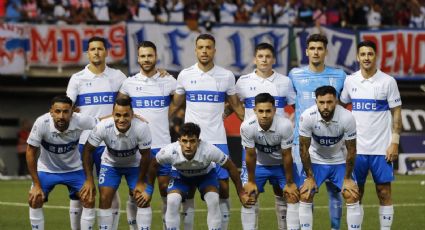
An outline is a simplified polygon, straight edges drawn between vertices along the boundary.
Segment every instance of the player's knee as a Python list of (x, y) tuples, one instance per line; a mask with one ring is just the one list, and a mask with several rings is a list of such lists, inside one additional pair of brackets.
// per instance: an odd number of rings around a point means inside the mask
[(42, 208), (43, 204), (43, 203), (42, 199), (38, 199), (34, 202), (32, 202), (28, 201), (29, 206), (34, 209)]
[(176, 193), (171, 193), (167, 195), (167, 207), (179, 207), (181, 203), (182, 198), (180, 194)]
[(159, 190), (160, 194), (162, 197), (166, 197), (167, 196), (168, 182), (163, 182), (159, 183)]
[(206, 202), (208, 207), (220, 206), (219, 205), (219, 194), (215, 192), (207, 192), (204, 196), (205, 202)]
[(82, 206), (85, 208), (94, 208), (95, 206), (95, 200), (93, 199), (89, 200), (81, 200)]
[(300, 197), (300, 201), (303, 202), (308, 203), (312, 203), (313, 199), (313, 196), (309, 197), (309, 194), (307, 193), (303, 193), (305, 194), (301, 194)]
[(351, 203), (355, 203), (359, 201), (359, 197), (357, 197), (353, 196), (350, 192), (346, 191), (343, 191), (342, 194), (343, 198), (345, 199), (346, 203), (353, 204)]
[(377, 189), (377, 194), (380, 201), (380, 203), (386, 203), (391, 201), (391, 190), (388, 188), (379, 188), (381, 189)]
[(220, 198), (223, 199), (228, 199), (229, 197), (229, 185), (228, 180), (220, 180), (219, 195)]

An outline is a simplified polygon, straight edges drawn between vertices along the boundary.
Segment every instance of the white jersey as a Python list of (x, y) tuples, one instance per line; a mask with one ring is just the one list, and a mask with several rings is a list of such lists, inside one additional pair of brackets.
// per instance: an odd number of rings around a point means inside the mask
[(345, 140), (351, 140), (356, 138), (356, 123), (352, 113), (339, 105), (335, 106), (335, 111), (331, 121), (327, 122), (322, 118), (316, 105), (314, 105), (302, 113), (299, 124), (299, 135), (302, 136), (311, 138), (311, 142), (309, 152), (312, 163), (321, 164), (339, 164), (346, 163), (346, 153)]
[(262, 129), (259, 124), (256, 116), (254, 116), (249, 119), (243, 122), (240, 129), (241, 131), (242, 146), (249, 148), (255, 148), (257, 155), (257, 165), (282, 165), (282, 149), (289, 149), (292, 147), (293, 135), (293, 128), (291, 122), (286, 118), (280, 116), (276, 116), (273, 118), (273, 122), (271, 126), (267, 131)]
[(222, 151), (215, 146), (204, 141), (200, 141), (200, 143), (193, 159), (191, 160), (186, 159), (183, 154), (179, 142), (175, 142), (170, 144), (163, 148), (157, 153), (156, 158), (157, 162), (162, 165), (167, 164), (171, 164), (174, 169), (184, 176), (189, 177), (204, 175), (208, 173), (213, 169), (215, 169), (215, 164), (223, 165), (227, 162), (228, 158)]
[(340, 100), (344, 103), (352, 103), (352, 113), (356, 119), (357, 131), (358, 135), (357, 140), (357, 150), (358, 154), (375, 155), (386, 155), (386, 150), (391, 143), (392, 123), (392, 118), (390, 109), (399, 106), (402, 104), (397, 84), (394, 78), (378, 70), (372, 78), (365, 79), (359, 70), (346, 79)]
[(101, 163), (108, 166), (117, 167), (136, 167), (140, 165), (141, 155), (138, 149), (149, 149), (151, 145), (151, 136), (148, 125), (144, 122), (134, 117), (131, 122), (131, 126), (126, 133), (122, 133), (117, 130), (113, 118), (113, 117), (100, 121), (92, 131), (87, 141), (92, 145), (96, 147), (100, 145), (103, 141), (106, 145), (105, 150), (101, 158)]
[(49, 113), (47, 113), (39, 117), (38, 117), (33, 126), (30, 134), (27, 143), (35, 147), (40, 148), (40, 153), (37, 165), (37, 171), (40, 171), (52, 173), (64, 173), (83, 169), (80, 155), (78, 149), (78, 141), (83, 130), (91, 129), (95, 127), (97, 121), (92, 117), (87, 116), (76, 113), (72, 115), (68, 129), (63, 132), (58, 131), (55, 127), (53, 119)]
[(139, 73), (125, 80), (121, 86), (120, 93), (129, 96), (132, 100), (132, 104), (134, 112), (140, 115), (147, 120), (152, 136), (152, 148), (161, 148), (170, 143), (171, 141), (169, 130), (169, 125), (168, 112), (172, 94), (174, 94), (176, 86), (176, 81), (172, 76), (160, 77), (158, 73), (151, 77), (147, 77)]
[(272, 95), (275, 99), (276, 115), (284, 115), (284, 107), (287, 105), (291, 105), (295, 103), (295, 92), (293, 87), (292, 82), (288, 77), (278, 73), (274, 71), (274, 72), (271, 76), (267, 78), (263, 78), (257, 75), (255, 71), (249, 74), (241, 76), (236, 83), (236, 93), (245, 106), (245, 115), (244, 120), (245, 120), (255, 115), (253, 110), (255, 106), (255, 96), (261, 93), (268, 93)]
[(178, 77), (176, 94), (186, 94), (186, 103), (185, 122), (192, 122), (199, 125), (201, 129), (200, 139), (213, 144), (227, 144), (227, 142), (222, 115), (224, 111), (224, 104), (226, 95), (235, 95), (235, 78), (232, 72), (216, 65), (209, 72), (204, 72), (198, 68), (198, 63), (181, 71)]
[[(72, 75), (68, 84), (66, 95), (74, 102), (75, 106), (79, 107), (81, 113), (92, 117), (99, 118), (112, 114), (113, 104), (119, 89), (122, 83), (127, 77), (119, 70), (107, 67), (106, 67), (102, 74), (96, 75), (89, 70), (87, 65), (83, 70)], [(80, 144), (85, 144), (85, 143), (90, 132), (89, 130), (83, 132), (80, 139)]]

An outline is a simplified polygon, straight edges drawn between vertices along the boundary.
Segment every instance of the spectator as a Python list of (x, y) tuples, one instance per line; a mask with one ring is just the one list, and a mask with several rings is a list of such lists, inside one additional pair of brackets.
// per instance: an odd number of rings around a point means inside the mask
[(213, 3), (208, 1), (204, 1), (201, 6), (201, 8), (199, 22), (202, 26), (204, 26), (207, 31), (211, 31), (211, 30), (213, 26), (216, 21), (216, 19), (214, 15), (214, 7)]
[(133, 20), (138, 21), (154, 21), (154, 16), (152, 13), (152, 11), (155, 5), (156, 0), (139, 0), (137, 14), (135, 15), (133, 15)]
[(367, 24), (366, 16), (368, 11), (369, 11), (369, 7), (366, 5), (365, 4), (364, 0), (354, 0), (355, 4), (354, 5), (354, 11), (351, 24), (357, 26), (366, 26)]
[(108, 21), (110, 20), (109, 13), (108, 5), (109, 1), (107, 0), (92, 0), (92, 9), (97, 21)]
[(168, 5), (167, 7), (170, 13), (170, 22), (183, 22), (183, 11), (184, 7), (183, 0), (174, 0), (170, 1), (167, 1)]
[(21, 15), (25, 18), (26, 21), (33, 21), (39, 19), (38, 9), (36, 0), (24, 0), (22, 5), (23, 13), (25, 14)]
[(161, 23), (165, 23), (169, 21), (169, 12), (165, 0), (157, 0), (152, 11), (153, 16), (154, 14), (155, 21)]
[(201, 7), (200, 2), (199, 2), (196, 0), (185, 0), (184, 11), (184, 20), (189, 29), (193, 31), (198, 31), (199, 33), (198, 22), (200, 15)]
[(239, 3), (238, 6), (238, 8), (235, 14), (235, 23), (246, 24), (250, 21), (250, 16), (248, 11), (246, 7), (243, 3)]
[(287, 25), (291, 26), (295, 24), (296, 22), (297, 17), (297, 13), (296, 0), (279, 0), (274, 4), (273, 8), (274, 16), (274, 21), (278, 24), (283, 25)]
[(22, 4), (21, 0), (9, 0), (7, 4), (6, 13), (6, 21), (11, 22), (19, 22), (22, 18), (21, 14), (22, 8)]
[(421, 11), (421, 7), (419, 3), (415, 0), (410, 2), (410, 13), (411, 11), (409, 26), (411, 28), (424, 28), (424, 15)]
[(24, 118), (21, 122), (21, 126), (19, 131), (17, 135), (18, 135), (17, 147), (18, 159), (19, 166), (18, 167), (18, 176), (24, 176), (29, 175), (26, 159), (26, 155), (27, 141), (28, 138), (31, 130), (31, 126), (32, 126), (29, 120), (25, 119)]
[(95, 20), (95, 17), (91, 9), (91, 4), (89, 0), (71, 0), (69, 1), (70, 5), (70, 9), (71, 21), (74, 24), (80, 24)]
[(392, 26), (396, 24), (395, 19), (395, 12), (396, 14), (395, 5), (395, 1), (393, 0), (384, 0), (381, 5), (382, 5), (381, 20), (381, 24), (385, 26)]
[(313, 13), (313, 18), (317, 26), (322, 25), (326, 25), (327, 23), (327, 13), (324, 12), (327, 11), (327, 10), (323, 4), (322, 1), (318, 0), (316, 3), (315, 9)]
[(255, 0), (251, 10), (250, 24), (266, 24), (270, 22), (271, 22), (270, 17), (272, 9), (273, 8), (268, 5), (268, 1), (266, 0)]
[(69, 22), (70, 15), (68, 2), (65, 0), (55, 0), (55, 3), (53, 11), (53, 17), (55, 22), (56, 20), (56, 24), (61, 25), (69, 23), (70, 21)]
[(55, 0), (38, 0), (37, 2), (39, 13), (38, 11), (38, 16), (41, 20), (48, 21), (53, 21), (54, 5), (55, 7)]
[(112, 22), (115, 22), (126, 21), (130, 19), (131, 14), (130, 10), (127, 6), (127, 1), (125, 0), (114, 0), (116, 1), (111, 1), (108, 9), (109, 11), (109, 15)]
[(235, 15), (237, 11), (238, 8), (234, 0), (225, 0), (221, 3), (220, 8), (220, 23), (233, 23), (235, 20)]
[(309, 26), (313, 25), (313, 8), (311, 2), (311, 0), (302, 0), (302, 2), (298, 10), (297, 24), (301, 26)]
[(410, 21), (410, 13), (407, 6), (406, 2), (402, 1), (396, 6), (396, 15), (395, 13), (396, 21), (396, 25), (399, 26), (408, 26)]
[(377, 3), (372, 3), (372, 6), (371, 4), (370, 9), (367, 15), (367, 19), (368, 27), (374, 29), (376, 29), (380, 27), (381, 25), (381, 9), (379, 4)]
[(336, 0), (328, 0), (326, 8), (326, 20), (327, 20), (326, 24), (330, 26), (334, 26), (339, 27), (341, 24), (341, 15), (343, 10), (342, 9), (339, 4)]

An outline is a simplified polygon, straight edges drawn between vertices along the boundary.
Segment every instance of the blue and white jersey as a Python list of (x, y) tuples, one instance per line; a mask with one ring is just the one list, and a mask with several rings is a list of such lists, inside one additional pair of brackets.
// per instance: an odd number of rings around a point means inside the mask
[(96, 124), (96, 118), (91, 117), (76, 113), (72, 115), (68, 129), (63, 132), (58, 131), (55, 127), (53, 119), (49, 112), (37, 118), (30, 133), (27, 143), (32, 146), (40, 148), (40, 153), (37, 165), (37, 171), (40, 171), (52, 173), (65, 173), (80, 170), (82, 169), (82, 164), (80, 155), (78, 149), (78, 141), (83, 130), (90, 130), (94, 128)]
[(107, 145), (101, 159), (101, 163), (108, 166), (117, 167), (137, 167), (140, 165), (141, 155), (138, 149), (149, 149), (151, 146), (151, 136), (149, 128), (147, 124), (137, 118), (133, 118), (131, 122), (131, 127), (124, 133), (119, 132), (114, 123), (113, 116), (98, 123), (95, 128), (91, 132), (87, 141), (92, 145), (96, 147), (100, 145), (103, 142)]
[(370, 79), (365, 79), (362, 75), (360, 70), (349, 76), (345, 82), (344, 89), (341, 95), (341, 103), (352, 103), (352, 113), (356, 119), (358, 136), (357, 141), (357, 150), (358, 154), (377, 155), (386, 155), (386, 150), (391, 143), (392, 123), (392, 118), (390, 109), (401, 105), (402, 103), (396, 81), (394, 78), (379, 70)]
[(170, 143), (171, 141), (169, 130), (169, 125), (168, 112), (172, 94), (174, 94), (176, 87), (176, 81), (172, 76), (160, 77), (158, 72), (151, 77), (147, 77), (139, 73), (125, 80), (121, 86), (120, 93), (129, 96), (132, 100), (132, 104), (134, 112), (140, 115), (147, 120), (152, 136), (152, 148), (161, 148)]
[(254, 116), (249, 119), (243, 122), (240, 129), (241, 131), (242, 146), (249, 148), (255, 148), (257, 155), (257, 165), (263, 165), (267, 166), (276, 165), (282, 165), (282, 150), (287, 149), (292, 147), (293, 135), (293, 130), (292, 125), (289, 119), (280, 116), (276, 116), (273, 118), (273, 122), (271, 126), (268, 130), (263, 130), (259, 124), (256, 116)]
[(171, 164), (173, 169), (177, 170), (180, 174), (186, 177), (190, 177), (204, 175), (208, 173), (213, 169), (215, 169), (215, 164), (223, 165), (228, 161), (228, 156), (223, 153), (220, 149), (215, 146), (204, 141), (200, 141), (198, 148), (193, 159), (189, 160), (185, 158), (182, 152), (179, 142), (175, 142), (170, 144), (163, 148), (157, 153), (156, 158), (157, 162), (162, 165)]
[(287, 77), (274, 71), (272, 75), (267, 78), (263, 78), (259, 76), (253, 71), (252, 73), (245, 75), (241, 76), (236, 83), (236, 93), (245, 106), (245, 115), (244, 120), (245, 120), (255, 115), (253, 110), (255, 106), (255, 96), (261, 93), (269, 93), (275, 98), (276, 114), (280, 115), (284, 115), (284, 107), (287, 105), (291, 105), (295, 103), (295, 94), (291, 80)]
[(181, 71), (177, 79), (177, 83), (176, 94), (185, 94), (186, 100), (185, 122), (192, 122), (199, 125), (201, 129), (200, 139), (208, 142), (212, 144), (227, 144), (226, 135), (222, 116), (224, 111), (224, 103), (227, 95), (235, 95), (235, 78), (232, 72), (216, 65), (209, 72), (204, 72), (200, 70), (197, 63), (192, 66)]
[[(72, 75), (68, 84), (66, 94), (74, 103), (80, 109), (80, 113), (97, 118), (100, 118), (112, 114), (113, 103), (114, 103), (118, 91), (126, 77), (120, 70), (114, 69), (107, 66), (102, 74), (96, 75), (89, 70), (87, 65), (83, 70)], [(79, 144), (85, 144), (85, 143), (90, 132), (89, 130), (82, 133)]]
[(329, 122), (325, 121), (321, 116), (317, 106), (313, 104), (313, 106), (305, 110), (300, 117), (299, 128), (299, 135), (311, 138), (311, 142), (309, 152), (312, 163), (321, 164), (339, 164), (346, 163), (346, 153), (345, 140), (351, 140), (356, 138), (356, 123), (354, 117), (349, 110), (344, 109), (341, 105), (336, 105), (333, 117)]
[(315, 105), (315, 90), (319, 87), (327, 85), (331, 85), (336, 89), (338, 98), (342, 90), (346, 76), (345, 72), (343, 70), (325, 66), (324, 72), (317, 73), (310, 70), (308, 66), (298, 68), (294, 68), (289, 72), (289, 77), (292, 81), (296, 95), (295, 108), (295, 123), (294, 144), (299, 144), (298, 135), (298, 128), (300, 115), (308, 108)]
[(235, 15), (238, 9), (238, 7), (237, 5), (233, 3), (223, 2), (220, 6), (220, 23), (234, 23), (235, 21)]

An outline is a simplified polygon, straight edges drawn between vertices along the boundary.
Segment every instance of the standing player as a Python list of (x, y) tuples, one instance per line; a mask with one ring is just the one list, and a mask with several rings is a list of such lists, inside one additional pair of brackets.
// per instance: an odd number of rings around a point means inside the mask
[[(298, 205), (299, 193), (293, 177), (292, 169), (293, 165), (291, 149), (292, 145), (293, 131), (292, 124), (288, 119), (281, 116), (276, 116), (275, 98), (268, 93), (259, 93), (255, 98), (255, 105), (254, 110), (256, 115), (244, 121), (241, 126), (241, 132), (242, 144), (246, 150), (247, 183), (243, 186), (248, 194), (255, 194), (264, 192), (264, 186), (268, 179), (273, 188), (276, 198), (276, 202), (284, 200), (284, 194), (288, 203), (288, 216), (282, 221), (280, 213), (278, 213), (278, 221), (287, 222), (288, 229), (299, 229)], [(257, 225), (256, 221), (258, 217), (259, 207), (257, 202), (254, 207), (248, 208), (242, 207), (241, 216), (243, 229), (250, 230), (257, 229)], [(283, 229), (283, 223), (279, 223), (279, 229)], [(299, 182), (299, 178), (296, 178), (296, 182)]]
[[(224, 111), (224, 105), (226, 94), (230, 105), (242, 121), (244, 114), (243, 108), (235, 94), (235, 77), (231, 72), (219, 66), (215, 65), (213, 60), (215, 53), (215, 41), (214, 37), (208, 34), (202, 34), (197, 37), (195, 51), (197, 56), (198, 62), (192, 66), (181, 71), (177, 80), (177, 87), (170, 110), (172, 114), (186, 101), (185, 122), (192, 122), (201, 126), (201, 139), (215, 145), (227, 155), (229, 155), (225, 130), (222, 115)], [(220, 182), (220, 208), (222, 216), (222, 225), (221, 230), (227, 230), (230, 214), (229, 210), (230, 208), (229, 197), (228, 172), (218, 166), (216, 170), (218, 174)], [(185, 213), (185, 229), (189, 230), (193, 228), (193, 217), (194, 215), (193, 200), (191, 195), (184, 205)]]
[(253, 200), (248, 200), (248, 195), (244, 192), (238, 172), (236, 167), (227, 155), (215, 146), (200, 139), (201, 130), (199, 126), (193, 123), (185, 123), (181, 128), (178, 142), (171, 143), (161, 150), (152, 161), (149, 168), (147, 183), (144, 190), (139, 190), (135, 192), (135, 197), (139, 205), (145, 205), (150, 202), (152, 196), (154, 180), (159, 164), (164, 165), (171, 164), (175, 170), (173, 170), (173, 177), (170, 182), (168, 189), (167, 201), (166, 222), (167, 229), (178, 230), (180, 227), (179, 209), (182, 199), (185, 199), (189, 193), (197, 188), (200, 192), (203, 200), (207, 203), (208, 213), (207, 218), (208, 230), (215, 230), (221, 229), (222, 220), (219, 207), (218, 180), (218, 176), (214, 169), (218, 165), (220, 165), (228, 170), (231, 178), (235, 185), (237, 193), (243, 205), (246, 203), (253, 204)]
[[(284, 111), (284, 107), (288, 104), (293, 105), (295, 94), (293, 90), (293, 86), (291, 80), (287, 77), (276, 72), (272, 69), (275, 62), (275, 52), (273, 46), (267, 43), (260, 43), (255, 48), (253, 63), (256, 65), (256, 69), (251, 73), (240, 77), (236, 83), (236, 93), (240, 100), (244, 102), (245, 108), (245, 114), (244, 121), (254, 116), (254, 111), (253, 109), (255, 105), (254, 100), (255, 96), (261, 93), (270, 93), (275, 99), (276, 114), (283, 117)], [(285, 229), (286, 212), (287, 206), (282, 196), (276, 196), (275, 199), (276, 214), (278, 219), (278, 223), (279, 229)], [(242, 179), (244, 183), (247, 181), (245, 158), (245, 149), (242, 149)], [(273, 187), (276, 188), (275, 194), (283, 192), (279, 187)]]
[[(88, 42), (88, 48), (87, 53), (89, 64), (81, 71), (71, 76), (67, 89), (66, 94), (70, 97), (74, 104), (82, 114), (88, 115), (97, 118), (104, 117), (112, 113), (112, 107), (121, 84), (127, 77), (119, 70), (111, 68), (106, 65), (106, 58), (108, 54), (106, 39), (99, 37), (91, 37)], [(114, 230), (116, 230), (118, 225), (119, 220), (120, 200), (117, 192), (112, 204), (114, 216)], [(101, 156), (105, 148), (103, 142), (96, 150), (93, 157), (96, 167), (96, 171), (99, 176)], [(83, 132), (79, 142), (80, 143), (79, 147), (80, 153), (82, 153), (84, 145), (90, 132), (89, 130)], [(70, 206), (73, 207), (72, 201)], [(79, 218), (77, 214), (75, 218)]]
[[(98, 216), (99, 229), (111, 229), (113, 222), (112, 200), (120, 184), (122, 176), (125, 176), (129, 188), (131, 192), (134, 190), (138, 181), (143, 181), (149, 164), (150, 154), (151, 137), (148, 125), (137, 118), (133, 118), (133, 113), (130, 99), (119, 98), (114, 102), (112, 117), (102, 121), (92, 130), (84, 147), (83, 156), (83, 164), (85, 173), (87, 178), (81, 191), (81, 196), (82, 200), (90, 200), (94, 199), (96, 190), (92, 173), (93, 169), (93, 161), (92, 156), (98, 146), (104, 141), (106, 148), (102, 156), (101, 167), (99, 177), (99, 183), (100, 200)], [(152, 214), (151, 207), (140, 207), (137, 211), (137, 219), (138, 229), (150, 229)]]
[(348, 77), (345, 83), (341, 98), (341, 103), (352, 103), (352, 112), (356, 120), (358, 141), (357, 143), (358, 155), (356, 159), (355, 170), (355, 174), (359, 184), (360, 192), (360, 200), (364, 192), (364, 187), (369, 170), (370, 170), (374, 180), (377, 194), (380, 203), (379, 214), (381, 230), (389, 230), (392, 224), (394, 211), (391, 196), (391, 183), (394, 179), (392, 164), (398, 157), (399, 136), (401, 131), (402, 124), (401, 117), (401, 103), (400, 94), (395, 79), (377, 69), (376, 62), (376, 44), (370, 41), (363, 41), (357, 45), (357, 59), (360, 64), (360, 70)]
[[(342, 89), (346, 75), (343, 70), (333, 68), (326, 66), (324, 62), (327, 54), (327, 45), (328, 41), (325, 35), (317, 34), (312, 34), (307, 40), (307, 44), (306, 55), (309, 60), (309, 65), (304, 67), (292, 69), (289, 74), (289, 77), (292, 81), (296, 93), (295, 112), (295, 125), (294, 140), (293, 155), (294, 161), (298, 166), (298, 173), (301, 173), (301, 165), (299, 150), (299, 141), (298, 134), (299, 120), (300, 116), (306, 109), (315, 104), (315, 89), (321, 86), (330, 85), (336, 89), (338, 96)], [(329, 212), (331, 220), (331, 226), (332, 230), (336, 230), (340, 229), (340, 224), (342, 213), (342, 198), (336, 187), (331, 183), (326, 182), (329, 198)]]
[[(138, 62), (141, 68), (140, 72), (134, 76), (127, 79), (122, 84), (118, 98), (125, 97), (130, 97), (135, 114), (141, 115), (148, 123), (152, 136), (152, 154), (155, 155), (163, 147), (171, 142), (169, 130), (169, 121), (168, 117), (171, 98), (175, 91), (176, 85), (176, 80), (171, 76), (160, 77), (160, 73), (156, 69), (157, 54), (155, 44), (149, 41), (144, 41), (139, 44), (138, 49)], [(161, 166), (158, 172), (158, 184), (161, 197), (163, 202), (162, 206), (163, 222), (165, 218), (167, 189), (169, 180), (168, 176), (171, 170), (171, 165), (166, 166)], [(132, 219), (128, 218), (128, 222), (135, 227), (135, 212)], [(129, 201), (134, 208), (136, 205), (133, 198), (130, 196)]]
[[(44, 202), (48, 202), (48, 195), (56, 185), (61, 184), (68, 186), (69, 195), (71, 203), (75, 205), (70, 207), (70, 215), (71, 229), (75, 230), (79, 229), (84, 230), (92, 229), (95, 217), (94, 208), (94, 200), (83, 202), (83, 216), (80, 224), (80, 219), (75, 219), (73, 213), (77, 212), (81, 213), (81, 204), (79, 198), (79, 192), (84, 183), (85, 179), (80, 156), (77, 147), (80, 134), (87, 129), (91, 129), (95, 126), (96, 122), (94, 118), (78, 114), (72, 112), (72, 101), (66, 96), (57, 96), (52, 99), (50, 112), (43, 115), (38, 118), (33, 126), (27, 142), (26, 156), (29, 172), (32, 178), (33, 183), (29, 193), (30, 218), (32, 229), (44, 230), (44, 216), (42, 207)], [(40, 150), (40, 154), (37, 161), (37, 156), (38, 150)]]
[(352, 178), (353, 169), (356, 156), (356, 123), (352, 114), (337, 103), (336, 91), (334, 87), (330, 86), (323, 86), (316, 89), (315, 93), (316, 99), (316, 104), (304, 111), (300, 117), (299, 128), (300, 152), (306, 178), (300, 190), (301, 195), (299, 211), (301, 230), (309, 230), (313, 229), (313, 221), (312, 204), (314, 196), (321, 184), (326, 180), (333, 184), (338, 188), (338, 192), (342, 192), (343, 196), (346, 201), (347, 209), (347, 224), (349, 230), (361, 229), (362, 219), (359, 202), (359, 192), (356, 183)]

